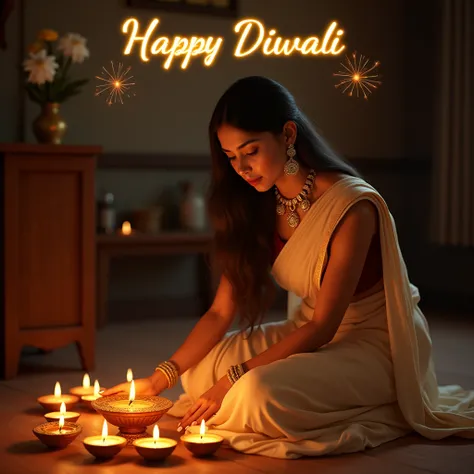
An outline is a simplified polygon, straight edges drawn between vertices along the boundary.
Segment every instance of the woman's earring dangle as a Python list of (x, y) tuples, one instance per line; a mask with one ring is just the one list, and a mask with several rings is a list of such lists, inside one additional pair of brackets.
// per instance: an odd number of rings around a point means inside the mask
[(289, 144), (287, 151), (287, 155), (289, 159), (286, 162), (284, 167), (284, 171), (286, 175), (294, 175), (298, 172), (299, 168), (299, 164), (298, 163), (294, 158), (296, 156), (296, 152), (293, 144)]

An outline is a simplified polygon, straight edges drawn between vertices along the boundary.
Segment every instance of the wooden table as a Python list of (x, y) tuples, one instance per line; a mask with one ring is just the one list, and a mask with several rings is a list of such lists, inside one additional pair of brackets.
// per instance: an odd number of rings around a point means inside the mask
[(201, 306), (201, 314), (208, 310), (214, 296), (215, 284), (211, 252), (212, 234), (208, 233), (165, 232), (157, 234), (146, 234), (135, 232), (130, 235), (116, 234), (112, 235), (97, 235), (96, 239), (97, 243), (97, 327), (103, 327), (107, 321), (107, 311), (110, 263), (112, 258), (117, 258), (131, 256), (139, 256), (143, 257), (161, 255), (191, 255), (196, 253), (199, 257), (198, 272), (197, 276)]

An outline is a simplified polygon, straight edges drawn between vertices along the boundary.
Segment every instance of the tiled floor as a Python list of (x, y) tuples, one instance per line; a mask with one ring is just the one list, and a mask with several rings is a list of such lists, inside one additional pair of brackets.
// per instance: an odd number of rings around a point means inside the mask
[[(83, 410), (80, 420), (84, 432), (66, 450), (49, 452), (33, 435), (32, 428), (44, 421), (41, 408), (36, 401), (37, 396), (52, 392), (56, 381), (60, 381), (64, 391), (82, 382), (78, 357), (73, 345), (45, 355), (39, 355), (33, 351), (22, 358), (21, 372), (15, 380), (0, 382), (1, 443), (0, 472), (7, 474), (50, 473), (72, 474), (81, 472), (111, 474), (147, 472), (156, 469), (177, 473), (201, 473), (218, 472), (222, 474), (250, 473), (317, 473), (412, 474), (429, 472), (443, 474), (466, 474), (474, 472), (474, 442), (454, 438), (440, 442), (431, 442), (413, 435), (362, 453), (334, 457), (314, 458), (286, 461), (241, 454), (222, 447), (214, 458), (207, 459), (194, 459), (180, 443), (173, 454), (163, 465), (147, 466), (132, 448), (127, 449), (111, 461), (98, 463), (84, 450), (81, 440), (87, 436), (101, 433), (102, 419), (97, 414)], [(97, 334), (97, 367), (90, 379), (98, 378), (102, 386), (110, 386), (125, 380), (127, 368), (132, 368), (136, 378), (148, 375), (158, 362), (170, 355), (191, 328), (194, 320), (175, 318), (165, 321), (144, 321), (134, 324), (129, 323), (111, 324)], [(472, 348), (474, 337), (474, 319), (456, 319), (449, 315), (429, 315), (434, 345), (434, 354), (440, 384), (458, 383), (474, 390), (474, 374)], [(176, 430), (177, 420), (166, 416), (160, 422), (161, 435), (179, 439)], [(180, 386), (162, 394), (173, 400), (180, 394)]]

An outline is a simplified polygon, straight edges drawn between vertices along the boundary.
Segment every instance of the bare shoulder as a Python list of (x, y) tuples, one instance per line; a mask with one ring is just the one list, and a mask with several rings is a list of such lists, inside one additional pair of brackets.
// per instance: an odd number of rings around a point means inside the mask
[(378, 225), (378, 212), (374, 203), (366, 199), (363, 199), (352, 205), (345, 214), (338, 226), (336, 230), (336, 234), (341, 234), (352, 237), (360, 237), (365, 236), (370, 239), (377, 231)]

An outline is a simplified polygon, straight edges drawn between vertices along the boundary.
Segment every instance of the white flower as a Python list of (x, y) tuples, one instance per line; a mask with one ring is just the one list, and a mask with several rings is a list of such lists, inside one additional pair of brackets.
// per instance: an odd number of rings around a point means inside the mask
[(69, 33), (59, 40), (58, 50), (63, 51), (64, 56), (72, 57), (72, 62), (77, 63), (82, 63), (85, 58), (89, 57), (89, 51), (86, 46), (86, 39), (78, 34), (73, 33)]
[(37, 53), (29, 53), (30, 57), (23, 62), (24, 70), (30, 72), (28, 80), (30, 83), (43, 84), (47, 81), (52, 83), (57, 68), (59, 67), (54, 56), (46, 56), (46, 50), (43, 49)]

